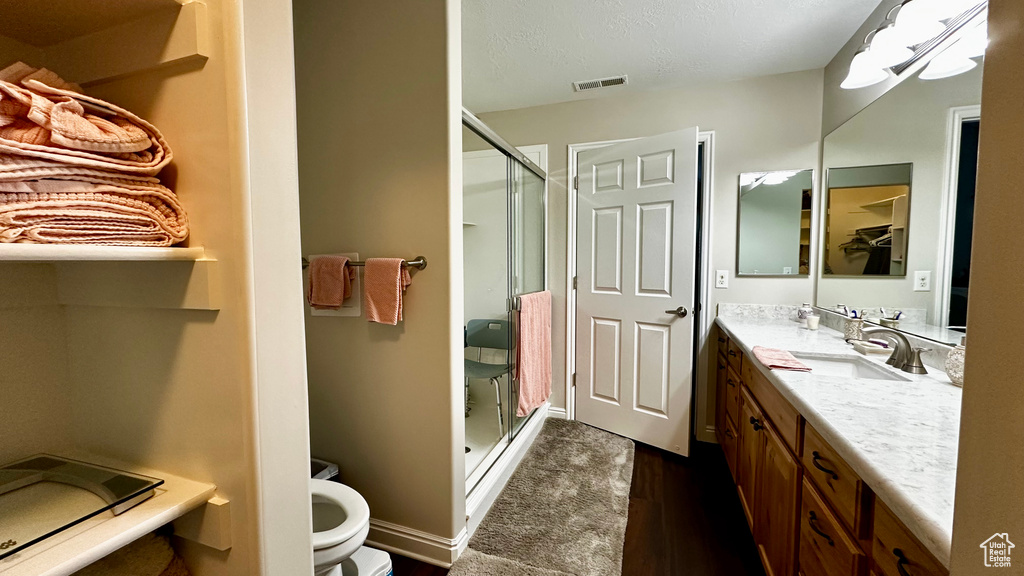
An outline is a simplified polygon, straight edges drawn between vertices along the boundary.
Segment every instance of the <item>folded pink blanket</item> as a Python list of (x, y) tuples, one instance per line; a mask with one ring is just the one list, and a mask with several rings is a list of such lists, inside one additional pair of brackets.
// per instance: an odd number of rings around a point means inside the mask
[(755, 357), (764, 365), (770, 369), (776, 369), (797, 371), (810, 372), (810, 368), (799, 361), (789, 352), (784, 350), (755, 346), (752, 350)]
[(172, 153), (164, 138), (154, 126), (128, 111), (107, 102), (84, 95), (49, 71), (35, 69), (19, 63), (0, 71), (0, 153), (11, 154), (53, 160), (72, 165), (137, 174), (155, 175), (171, 161)]
[(109, 178), (81, 177), (75, 180), (46, 180), (15, 182), (0, 182), (0, 243), (96, 244), (165, 247), (183, 241), (189, 234), (188, 218), (172, 192), (159, 184)]

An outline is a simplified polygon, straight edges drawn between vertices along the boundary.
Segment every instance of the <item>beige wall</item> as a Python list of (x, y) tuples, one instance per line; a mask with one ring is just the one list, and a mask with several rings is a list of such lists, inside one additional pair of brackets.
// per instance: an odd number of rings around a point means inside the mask
[(462, 383), (461, 109), (458, 2), (433, 1), (380, 4), (353, 1), (297, 0), (294, 4), (296, 45), (302, 245), (305, 254), (357, 251), (362, 257), (427, 257), (430, 266), (415, 272), (405, 299), (405, 321), (393, 328), (357, 318), (306, 317), (312, 447), (313, 455), (340, 464), (342, 480), (360, 492), (369, 503), (372, 518), (445, 538), (454, 538), (465, 524)]
[[(961, 423), (952, 553), (952, 575), (986, 574), (979, 545), (996, 532), (1006, 532), (1019, 548), (1024, 532), (1024, 427), (1024, 395), (1020, 386), (1024, 372), (1024, 310), (1017, 306), (1024, 280), (1024, 237), (1019, 233), (1021, 217), (1024, 212), (1024, 174), (1020, 169), (1020, 160), (1024, 155), (1024, 79), (1021, 56), (1024, 52), (1024, 4), (1016, 0), (990, 0), (989, 31), (991, 43), (988, 47), (982, 100), (984, 115), (981, 127), (979, 175), (975, 208), (970, 297), (968, 315), (969, 351), (966, 368)], [(1022, 574), (1021, 557), (1013, 556), (1013, 569), (1000, 569), (1007, 574)]]
[[(549, 239), (548, 252), (549, 284), (554, 295), (553, 340), (553, 406), (564, 406), (565, 358), (567, 150), (569, 144), (648, 136), (678, 130), (697, 125), (703, 131), (715, 131), (715, 145), (711, 269), (730, 270), (730, 287), (726, 290), (713, 290), (709, 297), (712, 308), (720, 302), (778, 303), (798, 305), (811, 299), (813, 285), (809, 277), (786, 279), (736, 278), (736, 213), (740, 172), (817, 168), (821, 129), (822, 71), (817, 70), (676, 90), (642, 93), (484, 114), (482, 119), (514, 146), (546, 143), (549, 147)], [(696, 425), (699, 433), (713, 424), (713, 393), (709, 395), (704, 383), (698, 383)]]

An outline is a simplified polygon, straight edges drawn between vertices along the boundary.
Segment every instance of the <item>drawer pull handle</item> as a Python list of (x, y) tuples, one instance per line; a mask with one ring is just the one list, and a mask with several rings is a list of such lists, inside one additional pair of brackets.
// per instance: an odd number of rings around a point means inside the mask
[(764, 427), (761, 421), (755, 417), (751, 416), (753, 417), (750, 417), (750, 422), (754, 430), (757, 431), (761, 430)]
[(811, 511), (809, 513), (808, 524), (811, 529), (817, 534), (823, 538), (825, 538), (830, 546), (834, 546), (834, 540), (826, 533), (819, 528), (817, 524), (817, 518), (815, 512)]
[(718, 364), (718, 368), (719, 370), (723, 370), (727, 367), (723, 364)]
[(812, 464), (819, 470), (831, 476), (835, 480), (839, 479), (838, 475), (832, 470), (824, 467), (817, 461), (822, 460), (826, 460), (815, 450), (812, 454)]
[(729, 439), (734, 439), (734, 436), (732, 432), (728, 429), (726, 429), (725, 434)]
[(728, 355), (734, 357), (737, 355), (735, 351), (736, 350), (729, 350), (728, 353)]
[(735, 387), (736, 384), (735, 381), (730, 378), (727, 379), (727, 383), (730, 387), (731, 386)]
[(722, 337), (718, 337), (718, 342), (721, 343), (725, 343), (726, 341), (726, 339)]
[(898, 560), (897, 565), (897, 569), (900, 575), (901, 576), (912, 576), (904, 567), (905, 564), (909, 564), (909, 562), (901, 548), (896, 548), (892, 550), (894, 555)]

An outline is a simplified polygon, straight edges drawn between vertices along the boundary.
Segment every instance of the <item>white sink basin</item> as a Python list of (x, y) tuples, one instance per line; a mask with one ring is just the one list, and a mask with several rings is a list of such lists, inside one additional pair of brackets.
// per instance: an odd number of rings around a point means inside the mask
[(885, 380), (894, 381), (910, 381), (910, 379), (896, 373), (893, 369), (873, 363), (864, 358), (857, 356), (838, 354), (816, 354), (797, 352), (792, 352), (795, 357), (810, 368), (812, 374), (823, 376), (834, 376), (858, 379)]

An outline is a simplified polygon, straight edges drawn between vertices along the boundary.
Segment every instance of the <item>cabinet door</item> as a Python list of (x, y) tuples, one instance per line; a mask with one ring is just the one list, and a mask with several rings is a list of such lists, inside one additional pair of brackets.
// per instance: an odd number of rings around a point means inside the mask
[(727, 416), (723, 436), (721, 443), (730, 472), (734, 480), (737, 478), (737, 471), (736, 467), (738, 447), (738, 435), (733, 424)]
[(754, 505), (755, 540), (768, 576), (793, 576), (796, 560), (797, 515), (800, 495), (801, 469), (796, 459), (769, 424), (760, 432), (764, 436), (757, 496)]
[(724, 442), (723, 438), (726, 428), (726, 418), (728, 398), (727, 381), (727, 362), (721, 353), (716, 356), (716, 411), (715, 426), (717, 435), (720, 443)]
[(749, 525), (752, 531), (754, 525), (753, 510), (758, 482), (758, 466), (764, 442), (763, 428), (764, 424), (763, 416), (759, 408), (745, 387), (741, 387), (740, 412), (740, 420), (737, 424), (737, 430), (739, 437), (737, 456), (737, 481), (739, 497)]

